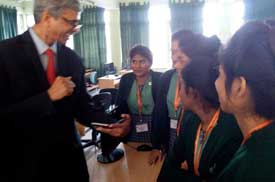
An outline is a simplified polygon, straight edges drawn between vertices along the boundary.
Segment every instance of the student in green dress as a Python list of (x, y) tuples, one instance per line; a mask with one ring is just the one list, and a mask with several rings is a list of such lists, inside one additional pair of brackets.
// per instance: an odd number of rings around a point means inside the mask
[[(159, 182), (178, 181), (194, 182), (197, 181), (212, 181), (226, 165), (231, 159), (238, 148), (242, 140), (242, 136), (239, 128), (233, 115), (226, 114), (220, 110), (219, 102), (217, 93), (215, 89), (215, 81), (218, 75), (218, 63), (216, 54), (195, 57), (186, 65), (182, 72), (181, 97), (184, 104), (185, 111), (183, 115), (180, 116), (179, 123), (181, 127), (180, 133), (176, 139), (172, 150), (168, 153), (168, 157), (166, 158), (158, 178)], [(217, 47), (213, 43), (214, 41), (208, 40), (207, 46), (202, 45), (202, 48), (212, 50), (217, 54)]]
[(233, 36), (221, 57), (220, 73), (216, 83), (216, 87), (221, 105), (221, 108), (225, 111), (234, 114), (236, 118), (244, 138), (243, 142), (231, 161), (218, 177), (217, 181), (220, 182), (226, 181), (231, 182), (268, 182), (275, 181), (275, 125), (274, 121), (275, 115), (275, 30), (260, 22), (249, 22), (241, 27)]
[(150, 50), (146, 47), (141, 45), (135, 45), (130, 51), (129, 55), (130, 61), (130, 65), (133, 72), (123, 75), (121, 79), (118, 93), (117, 104), (119, 107), (119, 112), (122, 113), (130, 114), (131, 118), (131, 122), (129, 121), (118, 124), (114, 124), (107, 128), (100, 128), (96, 130), (115, 136), (124, 137), (123, 141), (128, 141), (144, 143), (149, 143), (151, 146), (151, 116), (153, 112), (156, 98), (156, 94), (159, 88), (159, 80), (161, 73), (152, 71), (151, 67), (153, 60), (152, 54)]
[(161, 77), (160, 88), (158, 92), (157, 103), (154, 114), (153, 113), (152, 130), (153, 133), (152, 138), (153, 150), (150, 155), (148, 160), (149, 164), (154, 164), (162, 160), (167, 152), (172, 146), (176, 137), (176, 132), (178, 124), (178, 118), (182, 109), (183, 104), (180, 99), (179, 93), (180, 85), (180, 73), (186, 64), (190, 61), (190, 57), (195, 53), (200, 54), (196, 49), (200, 43), (198, 40), (198, 35), (188, 30), (181, 30), (172, 34), (171, 48), (172, 56), (171, 54), (173, 68), (165, 72)]

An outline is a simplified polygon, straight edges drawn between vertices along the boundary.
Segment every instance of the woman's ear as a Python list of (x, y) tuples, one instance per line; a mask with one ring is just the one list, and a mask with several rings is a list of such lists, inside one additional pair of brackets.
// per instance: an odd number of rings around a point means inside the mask
[(247, 86), (247, 82), (245, 78), (241, 76), (242, 77), (238, 77), (233, 80), (231, 90), (231, 96), (235, 99), (241, 99), (245, 97), (248, 92), (247, 91), (248, 87)]
[(234, 82), (235, 80), (235, 85), (232, 85), (232, 90), (234, 90), (236, 94), (237, 97), (244, 97), (247, 92), (247, 83), (245, 78), (241, 76), (241, 77), (235, 79)]

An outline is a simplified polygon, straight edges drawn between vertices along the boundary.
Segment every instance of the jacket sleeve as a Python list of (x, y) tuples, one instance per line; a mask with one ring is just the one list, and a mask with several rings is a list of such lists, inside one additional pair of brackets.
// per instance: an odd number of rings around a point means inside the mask
[(122, 114), (129, 114), (129, 110), (127, 102), (127, 98), (128, 94), (127, 95), (127, 90), (130, 85), (130, 75), (131, 73), (125, 75), (123, 75), (120, 81), (118, 92), (117, 98), (116, 100), (116, 104), (119, 108), (119, 113)]
[(152, 122), (152, 144), (154, 149), (160, 149), (165, 148), (166, 150), (168, 146), (169, 136), (169, 124), (168, 111), (166, 101), (166, 95), (165, 84), (167, 84), (167, 83), (163, 74), (160, 79), (159, 91), (158, 92), (156, 101), (155, 106), (153, 111)]
[(158, 181), (161, 182), (166, 182), (171, 181), (172, 178), (173, 180), (174, 181), (182, 181), (182, 179), (186, 179), (187, 175), (188, 177), (188, 172), (182, 169), (181, 168), (181, 164), (184, 159), (183, 154), (185, 149), (183, 148), (185, 147), (184, 143), (184, 139), (180, 134), (180, 136), (176, 138), (175, 143), (173, 146), (173, 148), (168, 154), (165, 160), (159, 175), (158, 177)]
[(91, 127), (91, 123), (94, 113), (90, 106), (91, 97), (88, 93), (86, 88), (84, 74), (85, 70), (83, 65), (81, 63), (80, 57), (78, 60), (79, 66), (77, 67), (78, 71), (75, 76), (77, 81), (75, 81), (77, 88), (77, 95), (74, 104), (75, 118), (76, 118), (78, 122), (89, 127)]

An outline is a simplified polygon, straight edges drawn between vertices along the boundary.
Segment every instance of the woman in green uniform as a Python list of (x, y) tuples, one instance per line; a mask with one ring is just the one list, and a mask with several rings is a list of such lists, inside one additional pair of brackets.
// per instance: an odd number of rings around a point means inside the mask
[(180, 88), (181, 78), (181, 71), (185, 66), (191, 59), (194, 55), (200, 55), (209, 54), (209, 49), (202, 49), (198, 48), (204, 43), (201, 42), (203, 35), (194, 33), (188, 30), (181, 30), (172, 34), (172, 45), (171, 45), (173, 69), (168, 70), (161, 76), (160, 80), (160, 88), (158, 92), (157, 102), (152, 122), (152, 131), (153, 133), (152, 138), (153, 150), (150, 155), (148, 160), (149, 164), (154, 164), (163, 159), (164, 155), (171, 149), (173, 145), (179, 129), (178, 125), (178, 121), (180, 113), (182, 112), (184, 103), (181, 101), (179, 92)]
[(151, 143), (151, 116), (155, 105), (156, 95), (158, 89), (160, 73), (150, 70), (153, 60), (151, 51), (146, 47), (141, 45), (137, 45), (132, 48), (129, 54), (131, 68), (134, 72), (123, 75), (120, 81), (120, 83), (117, 101), (121, 113), (129, 113), (131, 117), (131, 121), (130, 130), (126, 138), (126, 141), (129, 141), (145, 143)]
[[(172, 62), (173, 68), (165, 72), (161, 77), (160, 88), (158, 92), (157, 102), (155, 110), (153, 117), (153, 129), (152, 127), (153, 135), (152, 141), (153, 145), (153, 150), (150, 156), (149, 161), (150, 164), (157, 163), (158, 159), (163, 157), (159, 155), (166, 153), (170, 147), (171, 148), (176, 136), (177, 123), (179, 115), (182, 109), (182, 104), (179, 93), (180, 87), (180, 73), (183, 67), (188, 63), (190, 59), (189, 50), (192, 50), (197, 44), (196, 37), (194, 33), (188, 30), (181, 30), (172, 34), (171, 48), (171, 52)], [(180, 49), (179, 44), (184, 42), (187, 49), (184, 50)], [(189, 42), (193, 42), (193, 44), (189, 44)]]
[[(201, 56), (202, 57), (195, 57), (187, 64), (182, 73), (182, 77), (181, 98), (184, 104), (185, 112), (183, 116), (181, 116), (179, 121), (181, 128), (179, 136), (175, 140), (174, 146), (165, 161), (157, 181), (159, 181), (187, 181), (193, 182), (198, 181), (209, 181), (213, 180), (231, 159), (238, 148), (242, 140), (241, 132), (233, 116), (225, 113), (220, 110), (217, 92), (215, 89), (215, 81), (218, 75), (217, 67), (218, 63), (216, 54)], [(200, 47), (214, 50), (210, 40), (206, 40), (207, 47)]]
[(221, 108), (225, 111), (234, 114), (236, 118), (243, 135), (244, 139), (239, 149), (236, 153), (231, 161), (219, 176), (217, 181), (221, 182), (225, 181), (232, 182), (268, 182), (275, 181), (275, 126), (274, 122), (275, 114), (275, 30), (260, 22), (249, 22), (243, 26), (235, 33), (221, 57), (220, 75), (216, 82), (216, 87), (221, 105)]

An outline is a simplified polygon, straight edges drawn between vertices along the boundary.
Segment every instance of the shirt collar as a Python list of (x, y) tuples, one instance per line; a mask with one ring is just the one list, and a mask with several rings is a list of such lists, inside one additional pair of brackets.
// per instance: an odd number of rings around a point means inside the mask
[(56, 42), (51, 46), (50, 47), (36, 34), (32, 28), (30, 28), (29, 31), (31, 36), (38, 51), (39, 55), (45, 54), (44, 53), (48, 48), (52, 49), (55, 54), (57, 53), (57, 44)]

